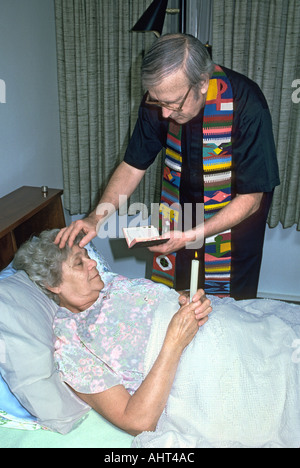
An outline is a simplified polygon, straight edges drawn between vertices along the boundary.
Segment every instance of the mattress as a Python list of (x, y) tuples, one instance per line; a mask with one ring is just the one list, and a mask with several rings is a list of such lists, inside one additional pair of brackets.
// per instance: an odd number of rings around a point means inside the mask
[(68, 434), (64, 435), (40, 429), (33, 431), (14, 429), (8, 429), (0, 426), (0, 448), (129, 448), (133, 442), (133, 437), (112, 425), (104, 419), (95, 411), (91, 410), (81, 424)]

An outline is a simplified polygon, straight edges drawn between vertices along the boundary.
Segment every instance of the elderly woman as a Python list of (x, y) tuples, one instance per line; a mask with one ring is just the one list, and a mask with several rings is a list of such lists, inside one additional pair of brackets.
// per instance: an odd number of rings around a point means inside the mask
[[(55, 356), (63, 379), (76, 393), (83, 400), (112, 423), (131, 434), (136, 435), (141, 432), (154, 430), (158, 420), (166, 404), (180, 358), (183, 351), (206, 321), (211, 310), (210, 301), (206, 299), (203, 291), (198, 291), (190, 305), (184, 297), (165, 287), (146, 280), (130, 280), (117, 275), (111, 283), (105, 286), (96, 267), (96, 261), (90, 259), (85, 249), (78, 246), (82, 237), (78, 236), (72, 248), (66, 246), (61, 250), (54, 242), (59, 230), (44, 231), (39, 237), (25, 243), (16, 254), (14, 261), (14, 268), (25, 270), (30, 278), (50, 297), (60, 305), (54, 323), (54, 331), (57, 337)], [(159, 354), (150, 372), (144, 379), (143, 363), (154, 313), (156, 309), (164, 310), (170, 308), (175, 311), (174, 307), (178, 310), (172, 318)]]
[(300, 307), (275, 301), (251, 300), (238, 302), (230, 298), (208, 300), (202, 290), (197, 292), (191, 305), (186, 298), (173, 290), (144, 279), (131, 280), (112, 274), (105, 284), (99, 275), (96, 264), (78, 244), (80, 237), (72, 247), (59, 248), (54, 242), (58, 230), (42, 233), (39, 238), (30, 241), (18, 251), (13, 265), (18, 269), (24, 269), (32, 280), (60, 305), (54, 323), (54, 332), (57, 337), (55, 355), (60, 376), (78, 396), (115, 425), (136, 436), (134, 443), (136, 447), (300, 447), (300, 368), (299, 363)]

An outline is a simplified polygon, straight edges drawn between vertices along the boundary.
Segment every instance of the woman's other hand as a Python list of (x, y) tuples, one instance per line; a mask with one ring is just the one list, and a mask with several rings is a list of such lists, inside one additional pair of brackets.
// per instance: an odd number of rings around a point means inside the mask
[[(203, 289), (199, 289), (193, 298), (193, 304), (196, 304), (195, 313), (196, 320), (198, 320), (198, 326), (200, 327), (204, 325), (208, 320), (208, 315), (212, 312), (211, 301), (207, 298)], [(183, 306), (189, 303), (189, 292), (181, 292), (179, 299), (179, 305)]]
[(179, 310), (173, 317), (170, 323), (167, 331), (164, 346), (174, 346), (174, 350), (182, 352), (185, 348), (192, 340), (195, 336), (199, 328), (199, 322), (196, 317), (195, 310), (200, 305), (200, 301), (187, 304), (182, 306)]

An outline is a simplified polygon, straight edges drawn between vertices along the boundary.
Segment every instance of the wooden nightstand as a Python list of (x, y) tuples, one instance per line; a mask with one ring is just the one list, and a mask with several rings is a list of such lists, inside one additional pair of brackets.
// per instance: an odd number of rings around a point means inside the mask
[(22, 243), (26, 241), (32, 235), (37, 235), (42, 231), (46, 229), (60, 228), (65, 227), (65, 221), (61, 198), (63, 190), (49, 188), (47, 194), (42, 193), (41, 187), (34, 187), (24, 186), (0, 199), (0, 270), (8, 265), (12, 260), (15, 253)]

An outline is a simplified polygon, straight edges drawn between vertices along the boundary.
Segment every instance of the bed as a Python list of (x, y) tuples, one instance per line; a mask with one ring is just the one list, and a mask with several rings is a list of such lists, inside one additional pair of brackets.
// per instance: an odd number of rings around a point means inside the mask
[[(40, 292), (23, 272), (14, 272), (11, 263), (14, 251), (31, 235), (36, 235), (45, 229), (63, 227), (64, 221), (61, 200), (62, 190), (47, 189), (43, 191), (37, 187), (23, 187), (0, 199), (0, 371), (0, 448), (127, 448), (131, 446), (132, 437), (109, 423), (77, 398), (58, 377), (51, 358), (53, 349), (52, 328), (52, 320), (57, 306)], [(109, 266), (90, 243), (89, 254), (98, 262), (98, 267), (104, 276), (112, 275)]]
[[(0, 200), (0, 448), (111, 448), (115, 449), (217, 447), (260, 447), (261, 440), (255, 445), (236, 444), (236, 440), (241, 435), (248, 437), (250, 419), (254, 438), (264, 424), (268, 425), (266, 447), (299, 447), (300, 433), (300, 396), (297, 390), (300, 386), (300, 306), (264, 300), (241, 301), (214, 299), (213, 312), (200, 340), (194, 340), (184, 353), (164, 412), (154, 433), (143, 433), (135, 439), (107, 422), (84, 403), (60, 380), (53, 361), (53, 335), (52, 324), (57, 305), (49, 299), (32, 283), (24, 272), (14, 272), (11, 263), (13, 253), (25, 239), (47, 228), (62, 227), (64, 221), (61, 214), (57, 218), (57, 210), (62, 210), (60, 202), (61, 191), (49, 191), (46, 198), (38, 188), (18, 192), (19, 204), (24, 205), (25, 213), (19, 208), (11, 218)], [(161, 306), (163, 314), (158, 313), (153, 323), (145, 361), (146, 373), (150, 368), (161, 347), (170, 318), (177, 311), (178, 303), (174, 300), (171, 307)], [(87, 246), (89, 256), (95, 260), (104, 282), (110, 282), (115, 275), (92, 243)], [(255, 402), (260, 414), (266, 417), (259, 420), (254, 412), (251, 398), (243, 401), (244, 387), (239, 387), (248, 372), (245, 382), (262, 397)], [(220, 415), (225, 406), (229, 408), (227, 420), (220, 431)], [(231, 397), (233, 381), (236, 389), (235, 399)], [(235, 440), (228, 440), (235, 430), (238, 434)], [(3, 201), (14, 207), (10, 196)], [(194, 375), (205, 375), (205, 379), (195, 380)], [(279, 411), (280, 422), (275, 420), (280, 406), (284, 409)], [(263, 379), (257, 383), (255, 376), (259, 374)], [(221, 386), (223, 398), (217, 401)], [(279, 303), (280, 314), (273, 314)], [(248, 337), (254, 337), (247, 349)], [(250, 413), (245, 421), (245, 408)], [(224, 334), (224, 324), (230, 329)], [(273, 436), (278, 427), (283, 429)], [(218, 440), (214, 440), (216, 429)], [(278, 347), (274, 348), (273, 339)]]

